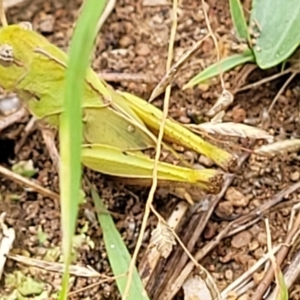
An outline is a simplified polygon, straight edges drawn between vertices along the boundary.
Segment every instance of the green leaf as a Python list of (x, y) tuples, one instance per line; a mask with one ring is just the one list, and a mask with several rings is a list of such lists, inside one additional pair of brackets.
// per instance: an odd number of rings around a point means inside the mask
[(279, 269), (279, 274), (277, 274), (278, 284), (278, 292), (276, 298), (276, 300), (288, 300), (289, 298), (289, 296), (288, 289), (284, 280), (284, 277), (281, 271)]
[(38, 298), (38, 294), (39, 295), (44, 291), (45, 285), (43, 282), (39, 282), (35, 280), (31, 277), (24, 274), (20, 271), (19, 271), (14, 272), (14, 273), (6, 275), (5, 280), (5, 285), (11, 289), (16, 289), (21, 295), (25, 297), (31, 295), (32, 297), (35, 296)]
[[(106, 208), (96, 191), (92, 187), (91, 191), (92, 197), (95, 204), (96, 210), (98, 213), (98, 219), (103, 232), (103, 237), (109, 260), (114, 276), (117, 276), (116, 281), (119, 291), (123, 295), (125, 288), (127, 280), (126, 274), (128, 270), (130, 264), (131, 258), (127, 248), (123, 241), (121, 236), (116, 228), (112, 218), (109, 213), (106, 213)], [(130, 289), (128, 300), (145, 299), (149, 299), (145, 290), (144, 289), (142, 282), (136, 269), (135, 269), (133, 274), (132, 283)]]
[(293, 53), (300, 43), (300, 0), (291, 0), (287, 1), (283, 0), (253, 0), (253, 5), (251, 15), (251, 25), (256, 24), (256, 31), (259, 32), (259, 36), (256, 40), (256, 46), (254, 46), (254, 53), (258, 66), (262, 69), (270, 68), (277, 65), (285, 60)]
[(37, 172), (38, 171), (34, 168), (32, 160), (27, 160), (29, 161), (20, 161), (12, 166), (12, 171), (18, 174), (27, 178), (30, 178), (34, 176)]
[(243, 53), (230, 56), (222, 60), (221, 61), (211, 65), (209, 67), (205, 69), (194, 77), (186, 84), (183, 86), (183, 90), (184, 89), (192, 87), (209, 79), (216, 76), (222, 72), (225, 72), (230, 70), (237, 66), (238, 66), (247, 62), (254, 62), (255, 60), (251, 50), (248, 47)]
[(63, 104), (63, 112), (60, 117), (59, 140), (60, 138), (60, 154), (61, 158), (60, 165), (60, 175), (61, 212), (62, 234), (63, 232), (62, 245), (65, 268), (63, 276), (61, 293), (59, 299), (63, 300), (67, 299), (69, 280), (69, 268), (72, 258), (72, 247), (73, 237), (75, 229), (79, 202), (82, 198), (80, 194), (81, 164), (82, 121), (82, 110), (81, 106), (84, 89), (85, 78), (90, 62), (91, 54), (94, 46), (94, 42), (97, 32), (97, 23), (106, 5), (106, 1), (90, 0), (86, 0), (83, 4), (83, 8), (76, 25), (70, 47), (68, 64), (66, 73), (65, 86), (65, 98)]
[(245, 39), (249, 41), (250, 39), (247, 23), (244, 15), (243, 8), (240, 1), (238, 0), (229, 0), (231, 17), (237, 33), (238, 35), (241, 39)]

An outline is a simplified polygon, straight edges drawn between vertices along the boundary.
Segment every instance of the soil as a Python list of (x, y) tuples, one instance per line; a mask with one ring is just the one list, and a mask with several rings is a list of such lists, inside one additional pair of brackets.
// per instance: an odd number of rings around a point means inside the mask
[[(167, 56), (168, 41), (172, 22), (170, 18), (171, 5), (144, 6), (142, 1), (118, 0), (114, 10), (106, 21), (97, 39), (97, 44), (92, 67), (98, 72), (114, 78), (110, 83), (115, 87), (148, 99), (154, 87), (164, 75)], [(193, 254), (212, 241), (235, 217), (248, 215), (252, 210), (261, 208), (279, 192), (299, 181), (300, 171), (299, 152), (266, 159), (251, 154), (242, 165), (224, 196), (219, 202), (201, 234), (199, 226), (205, 213), (190, 209), (178, 234)], [(59, 206), (54, 201), (0, 176), (0, 212), (7, 212), (6, 223), (15, 229), (16, 235), (12, 253), (43, 259), (50, 255), (54, 261), (59, 261), (61, 241)], [(222, 290), (249, 269), (267, 250), (265, 218), (268, 218), (273, 245), (283, 243), (287, 235), (292, 206), (300, 201), (300, 193), (296, 191), (279, 200), (278, 204), (260, 214), (260, 219), (251, 226), (245, 226), (241, 232), (223, 238), (200, 262), (212, 275), (219, 289)], [(257, 125), (263, 121), (265, 129), (277, 138), (294, 138), (300, 135), (299, 116), (299, 76), (295, 77), (279, 98), (269, 115), (264, 114), (288, 77), (283, 76), (271, 82), (236, 94), (234, 102), (226, 111), (224, 120)], [(169, 114), (175, 119), (185, 124), (193, 123), (196, 119), (204, 121), (209, 120), (206, 114), (223, 90), (218, 77), (205, 84), (183, 91), (182, 86), (200, 70), (216, 61), (216, 50), (212, 40), (207, 39), (193, 58), (186, 62), (173, 84)], [(81, 1), (35, 1), (14, 7), (7, 11), (8, 23), (31, 21), (34, 28), (59, 47), (67, 50)], [(32, 160), (37, 173), (34, 178), (45, 187), (59, 193), (57, 173), (52, 164), (40, 132), (33, 129), (18, 154), (14, 154), (14, 147), (23, 135), (30, 116), (26, 117), (1, 132), (0, 155), (1, 165), (10, 169), (16, 162)], [(99, 188), (100, 195), (104, 200), (131, 253), (133, 253), (142, 219), (148, 189), (142, 187), (133, 189), (123, 186), (87, 171)], [(103, 241), (101, 227), (90, 217), (95, 209), (89, 196), (80, 209), (77, 232), (83, 240), (76, 254), (76, 264), (85, 266), (89, 265), (102, 274), (112, 276)], [(200, 2), (195, 0), (180, 1), (178, 27), (175, 46), (175, 61), (208, 32)], [(207, 9), (212, 30), (217, 37), (222, 58), (228, 56), (236, 42), (233, 32), (227, 1), (207, 0)], [(119, 299), (115, 283), (94, 284), (100, 279), (73, 276), (71, 285), (72, 299)], [(151, 299), (157, 299), (172, 279), (171, 272), (177, 275), (181, 272), (175, 266), (183, 254), (177, 244), (170, 260), (161, 260), (155, 277), (147, 288)], [(61, 274), (28, 266), (9, 259), (4, 270), (6, 275), (19, 271), (47, 284), (47, 297), (55, 299), (55, 294), (60, 286)], [(180, 200), (172, 195), (164, 196), (157, 194), (155, 198), (155, 208), (166, 219)], [(239, 155), (243, 153), (242, 147), (251, 148), (248, 139), (216, 137), (226, 142), (230, 150)], [(245, 69), (238, 68), (223, 75), (227, 90), (235, 91), (239, 78)], [(244, 84), (251, 83), (281, 71), (275, 68), (265, 71), (254, 69), (246, 78)], [(157, 222), (155, 216), (150, 216), (140, 259), (149, 241), (150, 234)], [(290, 291), (290, 299), (299, 299), (300, 280), (296, 280)], [(296, 245), (284, 262), (283, 267), (287, 266), (298, 250)], [(2, 297), (10, 293), (12, 288), (2, 281)], [(255, 282), (262, 277), (263, 270), (259, 269), (253, 276)], [(248, 289), (243, 299), (249, 299), (256, 287)], [(162, 108), (163, 95), (153, 103)], [(183, 299), (183, 293), (181, 289), (175, 299)], [(126, 77), (126, 73), (132, 80), (118, 80)], [(185, 156), (196, 155), (186, 150)], [(190, 261), (185, 259), (181, 268)], [(88, 289), (80, 290), (91, 285)]]

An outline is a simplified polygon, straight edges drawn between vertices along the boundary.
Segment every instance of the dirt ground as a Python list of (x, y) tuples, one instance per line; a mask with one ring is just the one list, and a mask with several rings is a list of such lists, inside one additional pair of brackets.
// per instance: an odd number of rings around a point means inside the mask
[[(127, 0), (117, 0), (116, 7), (104, 25), (98, 37), (93, 67), (98, 72), (103, 73), (113, 86), (148, 99), (152, 90), (165, 73), (169, 35), (171, 26), (170, 14), (171, 6), (144, 6), (143, 1)], [(241, 216), (248, 216), (251, 211), (262, 208), (271, 200), (275, 203), (276, 195), (281, 191), (295, 184), (300, 178), (300, 152), (266, 159), (251, 155), (244, 162), (224, 196), (215, 203), (216, 207), (206, 224), (205, 228), (200, 228), (207, 213), (197, 209), (189, 209), (178, 233), (192, 254), (213, 241), (231, 221)], [(296, 191), (288, 195), (280, 196), (277, 204), (257, 215), (259, 219), (250, 226), (239, 222), (236, 227), (243, 226), (241, 232), (224, 235), (200, 262), (212, 275), (221, 291), (245, 272), (260, 259), (267, 250), (266, 228), (264, 219), (268, 217), (273, 245), (285, 242), (292, 208), (300, 199), (300, 193)], [(53, 261), (59, 261), (61, 237), (60, 228), (60, 212), (55, 202), (0, 176), (0, 210), (7, 213), (6, 222), (15, 229), (17, 235), (12, 253)], [(264, 113), (288, 77), (284, 76), (269, 83), (236, 94), (234, 102), (227, 110), (224, 120), (257, 125), (264, 121), (264, 128), (277, 138), (295, 138), (300, 136), (299, 116), (299, 76), (295, 77), (279, 98), (269, 115)], [(178, 121), (187, 124), (208, 119), (206, 112), (212, 107), (222, 90), (219, 79), (212, 80), (210, 84), (183, 91), (182, 86), (201, 69), (216, 61), (216, 52), (212, 39), (207, 39), (198, 52), (181, 70), (173, 85), (169, 114)], [(14, 7), (7, 12), (9, 24), (24, 21), (32, 22), (34, 28), (60, 47), (67, 50), (80, 1), (42, 1), (34, 0), (24, 6)], [(32, 160), (37, 173), (34, 178), (50, 190), (58, 192), (58, 178), (38, 130), (31, 132), (19, 153), (15, 156), (13, 149), (23, 135), (29, 116), (1, 132), (0, 155), (0, 164), (8, 168), (20, 160)], [(148, 190), (144, 188), (129, 189), (107, 181), (102, 176), (92, 174), (93, 181), (97, 180), (100, 195), (105, 201), (130, 251), (133, 252), (141, 223), (144, 205)], [(102, 274), (112, 276), (102, 238), (101, 228), (90, 216), (93, 211), (92, 201), (88, 198), (80, 211), (77, 234), (80, 241), (76, 255), (78, 265), (89, 265)], [(196, 0), (180, 1), (178, 28), (175, 46), (175, 61), (197, 41), (208, 33), (200, 3)], [(227, 1), (208, 0), (206, 6), (212, 30), (217, 36), (222, 57), (229, 55), (235, 42)], [(177, 244), (169, 260), (161, 260), (155, 276), (147, 287), (151, 299), (161, 299), (161, 292), (173, 281), (172, 272), (178, 277), (182, 268), (189, 262)], [(98, 282), (97, 278), (72, 277), (72, 299), (119, 299), (115, 283), (97, 284), (83, 291), (81, 289)], [(40, 282), (46, 283), (47, 297), (54, 299), (61, 278), (59, 272), (51, 272), (8, 260), (4, 274), (12, 274), (18, 270)], [(157, 194), (155, 201), (156, 208), (166, 219), (180, 200), (171, 195), (164, 196)], [(229, 139), (222, 137), (222, 141), (229, 141), (225, 146), (238, 155), (244, 153), (240, 146), (251, 148), (248, 139)], [(224, 75), (226, 88), (233, 91), (239, 82), (243, 69), (239, 68)], [(266, 71), (254, 70), (246, 78), (245, 85), (279, 72), (276, 68)], [(296, 279), (290, 291), (290, 299), (300, 299), (300, 281)], [(156, 223), (156, 218), (151, 216), (140, 258), (149, 240), (150, 233)], [(299, 251), (295, 241), (292, 250), (284, 261), (283, 270)], [(2, 280), (1, 287), (2, 299), (11, 292), (13, 285), (9, 285)], [(263, 277), (263, 269), (258, 269), (252, 277), (256, 283)], [(242, 299), (249, 299), (257, 287), (251, 285)], [(183, 154), (198, 163), (200, 158), (189, 150)], [(155, 104), (161, 107), (163, 98), (159, 97)], [(183, 299), (183, 293), (181, 289), (175, 299)], [(132, 80), (118, 80), (127, 74)]]

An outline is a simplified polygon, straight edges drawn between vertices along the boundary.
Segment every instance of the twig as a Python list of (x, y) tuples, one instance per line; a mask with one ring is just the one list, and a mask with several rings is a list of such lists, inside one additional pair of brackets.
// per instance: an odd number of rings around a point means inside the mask
[(255, 64), (245, 64), (240, 72), (239, 71), (233, 80), (234, 91), (233, 89), (232, 93), (235, 94), (239, 91), (239, 89), (245, 82), (249, 75), (253, 70), (257, 68), (257, 65)]
[(27, 114), (27, 110), (23, 107), (20, 108), (20, 109), (13, 113), (5, 117), (1, 118), (0, 119), (0, 132), (4, 129), (18, 121)]
[(108, 277), (104, 279), (98, 281), (92, 284), (85, 286), (67, 294), (69, 295), (67, 296), (71, 297), (79, 293), (81, 293), (87, 290), (89, 290), (96, 286), (102, 285), (104, 283), (108, 282), (112, 282), (116, 280), (121, 277), (125, 276), (125, 274), (121, 274), (123, 275), (120, 275), (112, 277)]
[[(284, 240), (285, 245), (281, 248), (276, 257), (276, 260), (279, 267), (280, 267), (289, 251), (289, 246), (293, 240), (296, 234), (298, 233), (300, 225), (300, 213), (299, 213), (292, 228), (287, 233), (285, 241)], [(258, 287), (252, 297), (251, 300), (260, 300), (263, 296), (268, 287), (272, 281), (274, 277), (274, 272), (272, 267), (269, 267), (263, 279), (260, 283)], [(298, 188), (295, 189), (300, 189), (300, 182), (298, 182), (293, 186)]]
[(43, 126), (45, 125), (41, 123), (39, 123), (39, 125), (43, 138), (44, 141), (50, 157), (54, 166), (55, 170), (59, 173), (60, 162), (60, 158), (55, 142), (55, 134), (53, 130), (47, 126)]
[(143, 73), (128, 73), (106, 72), (102, 72), (97, 75), (106, 82), (122, 82), (126, 81), (142, 83), (156, 83), (157, 81), (154, 77)]
[[(152, 246), (153, 245), (149, 244), (141, 261), (140, 262), (139, 269), (139, 273), (142, 279), (143, 283), (145, 287), (148, 283), (158, 263), (161, 256), (161, 254), (157, 249), (156, 247), (152, 247)], [(182, 219), (188, 208), (188, 203), (185, 201), (181, 201), (183, 202), (178, 203), (176, 207), (173, 211), (167, 222), (167, 225), (175, 230), (176, 230), (180, 220)]]
[[(234, 293), (235, 299), (236, 299), (242, 298), (241, 299), (243, 298), (239, 296), (242, 296), (244, 294), (248, 294), (251, 289), (252, 291), (254, 287), (255, 289), (256, 283), (253, 281), (255, 280), (251, 280), (247, 283), (244, 284), (246, 285), (242, 285), (235, 290)], [(230, 300), (230, 297), (226, 297), (225, 299), (223, 297), (222, 300), (226, 300), (229, 298)], [(248, 299), (248, 297), (245, 298)]]
[[(171, 86), (169, 85), (166, 89), (163, 108), (163, 114), (160, 126), (159, 131), (156, 148), (156, 152), (154, 164), (153, 169), (153, 180), (146, 204), (145, 211), (139, 235), (135, 249), (130, 263), (126, 285), (122, 298), (123, 300), (127, 299), (132, 279), (133, 272), (135, 267), (135, 263), (143, 240), (144, 233), (146, 229), (148, 217), (149, 217), (154, 196), (157, 186), (158, 181), (157, 176), (157, 172), (158, 164), (161, 152), (161, 145), (164, 132), (164, 128), (168, 113), (170, 93), (171, 93)], [(173, 20), (170, 37), (168, 53), (168, 57), (166, 69), (169, 70), (171, 66), (173, 57), (173, 50), (176, 33), (177, 25), (177, 0), (173, 0)]]
[[(216, 49), (217, 55), (217, 61), (220, 62), (220, 52), (217, 40), (215, 35), (214, 34), (210, 25), (210, 22), (205, 8), (205, 4), (204, 0), (201, 0), (203, 12), (205, 18), (205, 22), (207, 26), (209, 32), (212, 38)], [(220, 67), (220, 64), (218, 64), (220, 71), (219, 73), (222, 90), (225, 90), (225, 85), (223, 75), (223, 73)]]
[(277, 73), (271, 76), (265, 78), (256, 82), (249, 84), (238, 89), (236, 92), (239, 92), (247, 90), (253, 88), (255, 88), (263, 84), (274, 80), (286, 74), (291, 73), (293, 69), (291, 68), (289, 68), (279, 73)]
[(292, 80), (298, 73), (299, 72), (293, 72), (283, 85), (278, 92), (274, 98), (268, 110), (268, 113), (270, 113), (275, 104), (280, 96), (288, 85)]
[(9, 179), (21, 185), (29, 188), (37, 192), (46, 197), (48, 197), (58, 202), (60, 198), (58, 194), (57, 194), (26, 178), (7, 169), (2, 166), (0, 166), (0, 174), (4, 175), (5, 176)]
[(115, 6), (116, 2), (116, 0), (105, 0), (107, 1), (106, 6), (98, 22), (97, 27), (97, 31), (99, 30), (107, 19), (113, 10)]
[(5, 13), (3, 0), (0, 0), (0, 16), (1, 22), (3, 27), (8, 26), (8, 24)]
[(157, 97), (165, 90), (166, 86), (170, 84), (188, 59), (190, 59), (199, 49), (202, 44), (209, 36), (208, 34), (194, 44), (191, 48), (182, 55), (178, 60), (163, 77), (157, 85), (153, 90), (150, 97), (149, 102), (151, 102)]
[[(225, 300), (226, 300), (229, 293), (229, 292), (237, 290), (244, 282), (248, 279), (269, 259), (269, 255), (267, 254), (266, 254), (263, 256), (252, 266), (244, 273), (233, 282), (224, 289), (221, 293), (222, 299)], [(272, 253), (275, 254), (278, 252), (281, 246), (282, 245), (277, 245), (272, 249)]]
[(245, 230), (251, 226), (255, 224), (262, 219), (259, 217), (254, 219), (253, 220), (246, 223), (247, 224), (242, 224), (231, 230), (231, 231), (227, 233), (226, 238), (235, 235), (240, 232)]
[[(64, 265), (63, 263), (53, 262), (37, 259), (26, 256), (12, 254), (7, 256), (11, 259), (20, 263), (30, 266), (42, 269), (50, 272), (63, 273), (64, 271)], [(105, 275), (101, 274), (89, 266), (70, 265), (70, 274), (76, 276), (81, 277), (94, 278), (92, 277), (100, 278), (102, 277), (107, 279), (111, 279), (111, 278)]]
[[(189, 258), (196, 268), (198, 268), (200, 277), (204, 280), (212, 296), (212, 298), (216, 300), (216, 299), (220, 300), (220, 295), (217, 287), (216, 284), (207, 270), (203, 267), (197, 262), (189, 251), (179, 237), (174, 230), (175, 229), (170, 228), (177, 241), (185, 253)], [(157, 211), (152, 206), (151, 210), (157, 217), (157, 218), (162, 220), (166, 224), (165, 220), (161, 217)]]
[(21, 4), (25, 2), (28, 2), (28, 0), (4, 0), (3, 6), (5, 9)]
[[(219, 201), (223, 196), (227, 189), (230, 185), (233, 179), (233, 176), (227, 176), (224, 183), (222, 190), (219, 194), (214, 196), (210, 195), (208, 200), (209, 200), (210, 205), (207, 211), (202, 214), (200, 219), (195, 215), (190, 217), (191, 221), (188, 228), (185, 230), (186, 236), (188, 240), (187, 244), (187, 248), (190, 252), (194, 247), (195, 243), (199, 240), (199, 237), (202, 233), (215, 208)], [(181, 273), (188, 259), (187, 255), (180, 253), (181, 249), (178, 248), (177, 252), (173, 254), (172, 260), (168, 261), (169, 265), (176, 265), (175, 269), (165, 267), (170, 271), (165, 275), (164, 280), (160, 279), (159, 286), (160, 287), (154, 286), (156, 294), (155, 298), (160, 299), (171, 299), (176, 293), (174, 293), (168, 298), (164, 297), (174, 290), (172, 283), (177, 280), (178, 274)], [(244, 161), (248, 158), (249, 154), (245, 153), (240, 156), (238, 160), (238, 165), (241, 166)], [(176, 287), (178, 291), (187, 277), (185, 277), (183, 281)], [(165, 285), (164, 289), (160, 288), (164, 283)], [(196, 222), (196, 227), (192, 225)], [(192, 236), (191, 237), (190, 232), (193, 232)]]
[(24, 133), (21, 139), (17, 144), (15, 148), (15, 154), (18, 154), (21, 149), (25, 143), (30, 133), (34, 128), (35, 123), (36, 121), (35, 117), (31, 117), (31, 118), (25, 127), (23, 131)]
[(1, 235), (0, 242), (0, 278), (1, 280), (4, 268), (7, 258), (8, 255), (15, 239), (15, 231), (13, 227), (9, 228), (5, 223), (5, 218), (6, 214), (4, 211), (0, 216), (0, 233), (1, 231), (0, 237)]
[[(284, 273), (284, 281), (288, 289), (290, 289), (293, 283), (296, 281), (299, 276), (300, 272), (300, 251), (297, 251), (292, 260), (289, 264), (287, 269)], [(268, 297), (266, 300), (275, 300), (276, 296), (276, 289), (272, 291), (272, 292)], [(291, 300), (292, 298), (290, 294)]]
[[(300, 182), (298, 182), (286, 188), (274, 196), (271, 200), (267, 202), (259, 208), (255, 209), (247, 215), (243, 216), (232, 222), (227, 225), (215, 238), (196, 253), (194, 257), (198, 262), (202, 259), (219, 244), (222, 239), (226, 237), (230, 229), (245, 223), (249, 221), (253, 218), (257, 218), (257, 216), (262, 215), (263, 212), (280, 202), (283, 198), (300, 188)], [(189, 275), (193, 269), (194, 265), (193, 263), (189, 262), (184, 268), (180, 274), (176, 276), (173, 280), (168, 283), (168, 288), (167, 293), (169, 294), (164, 294), (164, 297), (158, 299), (172, 299), (176, 294), (179, 290), (183, 283)], [(254, 299), (256, 300), (261, 299), (261, 297)]]

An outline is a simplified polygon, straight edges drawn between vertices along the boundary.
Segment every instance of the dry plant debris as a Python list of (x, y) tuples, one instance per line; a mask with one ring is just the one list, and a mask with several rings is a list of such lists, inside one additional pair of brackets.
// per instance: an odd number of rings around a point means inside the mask
[[(233, 176), (227, 178), (221, 193), (215, 197), (208, 195), (199, 197), (201, 201), (192, 207), (181, 203), (176, 196), (156, 193), (153, 206), (176, 233), (193, 256), (211, 274), (224, 300), (229, 295), (243, 299), (261, 299), (256, 290), (260, 284), (270, 285), (274, 275), (272, 267), (266, 268), (267, 256), (267, 237), (264, 218), (268, 218), (274, 254), (286, 280), (290, 293), (290, 299), (299, 299), (299, 245), (297, 236), (299, 215), (293, 208), (299, 202), (300, 174), (299, 139), (300, 135), (299, 118), (299, 76), (295, 75), (285, 84), (288, 74), (275, 69), (263, 72), (251, 66), (242, 70), (236, 69), (195, 88), (182, 91), (184, 84), (201, 69), (232, 52), (235, 42), (231, 32), (232, 27), (227, 2), (212, 0), (205, 1), (205, 10), (211, 29), (207, 28), (206, 17), (199, 0), (180, 1), (177, 11), (178, 23), (175, 41), (173, 70), (177, 65), (179, 70), (166, 72), (165, 68), (172, 13), (171, 2), (159, 1), (150, 6), (146, 1), (139, 3), (132, 0), (119, 0), (105, 22), (98, 38), (92, 66), (102, 75), (111, 79), (115, 87), (149, 99), (157, 83), (162, 87), (172, 83), (169, 111), (171, 117), (188, 126), (198, 126), (211, 121), (211, 112), (221, 102), (222, 117), (210, 127), (220, 126), (223, 131), (214, 131), (213, 139), (217, 144), (230, 149), (240, 155), (239, 168)], [(30, 120), (25, 110), (20, 109), (11, 115), (0, 117), (1, 142), (1, 175), (0, 179), (1, 213), (6, 213), (5, 223), (16, 231), (15, 240), (4, 270), (5, 286), (1, 293), (8, 295), (21, 292), (15, 288), (20, 281), (32, 284), (35, 288), (29, 291), (37, 297), (55, 297), (60, 283), (60, 224), (58, 204), (58, 181), (56, 169), (52, 164), (39, 131), (28, 125), (28, 130), (24, 130)], [(108, 262), (102, 238), (101, 230), (93, 218), (94, 211), (87, 187), (83, 186), (86, 196), (81, 208), (78, 223), (78, 242), (73, 264), (71, 299), (118, 299), (118, 294)], [(141, 274), (151, 299), (182, 299), (193, 291), (193, 280), (199, 280), (194, 264), (178, 243), (172, 246), (172, 250), (166, 258), (149, 248), (152, 230), (157, 226), (157, 218), (150, 214), (142, 243), (142, 251), (138, 259)], [(34, 0), (12, 7), (8, 12), (8, 22), (33, 21), (33, 27), (63, 49), (67, 49), (80, 1), (51, 1)], [(146, 189), (129, 188), (88, 171), (89, 178), (95, 182), (131, 253), (135, 248), (143, 217), (147, 193)], [(32, 161), (37, 174), (26, 181), (7, 171), (21, 161)], [(211, 163), (192, 152), (176, 148), (190, 164), (200, 168)], [(3, 151), (10, 146), (10, 141), (21, 144), (14, 153)], [(164, 99), (157, 94), (153, 102), (162, 109)], [(106, 276), (103, 280), (96, 276), (82, 276), (91, 272), (86, 266), (92, 266), (91, 274), (101, 274)], [(224, 131), (228, 134), (229, 128), (236, 132), (235, 136), (223, 136)], [(152, 256), (154, 261), (149, 270), (146, 263)], [(219, 49), (217, 50), (211, 37), (207, 38), (212, 32)], [(219, 97), (227, 90), (233, 97)], [(29, 267), (23, 262), (27, 256), (29, 262), (35, 262)], [(274, 299), (274, 292), (270, 291), (266, 299)], [(269, 143), (263, 139), (271, 139), (275, 142)], [(173, 223), (172, 216), (179, 217)], [(251, 150), (242, 155), (245, 149)], [(257, 139), (254, 146), (252, 138)]]

